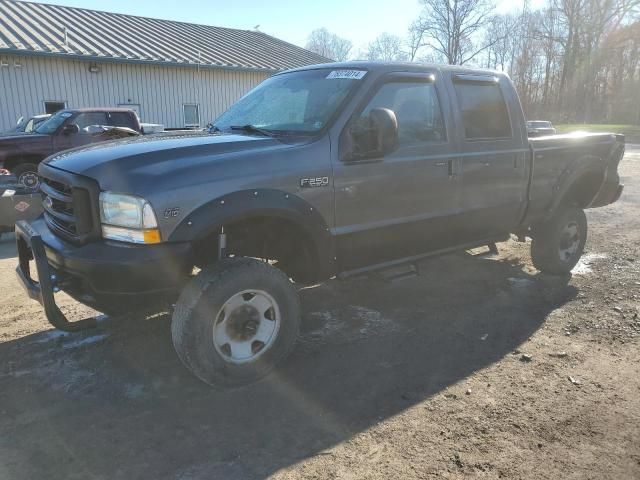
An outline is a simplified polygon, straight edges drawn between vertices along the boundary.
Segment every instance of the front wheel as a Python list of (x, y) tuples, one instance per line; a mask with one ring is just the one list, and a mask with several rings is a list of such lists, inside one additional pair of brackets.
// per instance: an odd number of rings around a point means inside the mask
[(531, 248), (532, 262), (537, 269), (543, 272), (558, 275), (566, 275), (575, 267), (583, 253), (587, 235), (587, 219), (583, 210), (575, 206), (568, 206), (561, 209), (548, 221), (534, 230)]
[(15, 176), (17, 178), (17, 182), (30, 190), (37, 190), (40, 183), (40, 179), (37, 172), (37, 165), (30, 163), (23, 163), (25, 164), (20, 164), (13, 168), (12, 172)]
[(211, 385), (234, 386), (251, 383), (266, 375), (289, 354), (298, 335), (300, 320), (300, 309), (298, 296), (294, 286), (283, 272), (265, 263), (251, 258), (233, 258), (220, 261), (198, 273), (184, 289), (176, 305), (171, 326), (173, 343), (179, 357), (186, 367), (202, 380)]

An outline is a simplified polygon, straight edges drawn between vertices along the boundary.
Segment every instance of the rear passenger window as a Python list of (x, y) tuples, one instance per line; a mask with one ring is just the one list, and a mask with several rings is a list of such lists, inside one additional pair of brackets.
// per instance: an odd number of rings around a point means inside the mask
[(124, 112), (110, 112), (109, 117), (110, 115), (110, 125), (117, 127), (125, 127), (136, 130), (136, 126), (134, 122), (131, 114)]
[(400, 147), (419, 143), (445, 141), (446, 133), (441, 111), (435, 87), (432, 83), (420, 82), (392, 82), (382, 85), (361, 114), (360, 118), (366, 118), (371, 110), (377, 108), (388, 108), (395, 113), (398, 123), (398, 137)]
[(455, 82), (455, 88), (459, 105), (461, 110), (466, 139), (479, 139), (508, 138), (512, 136), (511, 127), (506, 103), (498, 83), (479, 83)]

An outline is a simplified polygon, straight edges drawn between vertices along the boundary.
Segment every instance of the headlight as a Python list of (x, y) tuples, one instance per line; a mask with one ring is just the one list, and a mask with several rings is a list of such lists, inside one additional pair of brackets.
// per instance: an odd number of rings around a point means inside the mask
[(161, 239), (155, 214), (150, 204), (142, 198), (133, 196), (103, 191), (100, 195), (100, 212), (103, 238), (128, 242), (146, 244), (159, 243)]

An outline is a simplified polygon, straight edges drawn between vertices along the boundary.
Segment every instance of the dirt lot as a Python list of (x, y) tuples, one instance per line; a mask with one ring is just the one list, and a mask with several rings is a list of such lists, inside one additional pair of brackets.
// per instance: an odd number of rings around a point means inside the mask
[[(68, 335), (50, 329), (38, 305), (25, 299), (14, 278), (15, 252), (11, 239), (0, 242), (0, 414), (0, 479), (286, 479), (309, 478), (362, 479), (465, 478), (640, 479), (640, 317), (640, 146), (629, 151), (621, 167), (626, 190), (618, 204), (589, 212), (590, 234), (585, 257), (570, 279), (539, 275), (530, 265), (528, 245), (512, 242), (502, 245), (497, 259), (458, 254), (423, 262), (424, 276), (393, 284), (377, 279), (333, 283), (303, 291), (304, 323), (302, 338), (287, 365), (260, 384), (234, 391), (214, 391), (197, 381), (181, 366), (171, 347), (168, 316), (103, 321), (97, 331)], [(65, 301), (76, 318), (87, 311)]]

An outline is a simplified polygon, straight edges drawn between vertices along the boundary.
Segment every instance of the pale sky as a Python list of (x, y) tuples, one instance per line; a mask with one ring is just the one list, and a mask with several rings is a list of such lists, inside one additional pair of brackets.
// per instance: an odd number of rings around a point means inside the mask
[[(56, 4), (128, 14), (234, 28), (252, 29), (258, 24), (261, 31), (303, 47), (310, 32), (317, 28), (325, 27), (332, 32), (352, 41), (355, 51), (366, 49), (367, 44), (380, 33), (385, 32), (404, 37), (411, 22), (420, 15), (421, 7), (418, 0), (242, 0), (228, 1), (184, 0), (180, 1), (146, 0), (36, 0), (42, 3)], [(503, 12), (522, 8), (522, 0), (498, 0), (498, 10)], [(531, 6), (539, 5), (545, 0), (531, 0)]]

